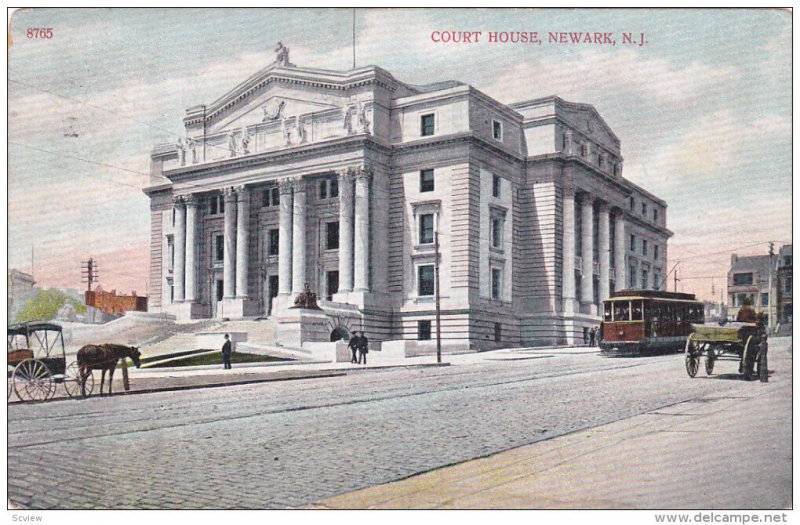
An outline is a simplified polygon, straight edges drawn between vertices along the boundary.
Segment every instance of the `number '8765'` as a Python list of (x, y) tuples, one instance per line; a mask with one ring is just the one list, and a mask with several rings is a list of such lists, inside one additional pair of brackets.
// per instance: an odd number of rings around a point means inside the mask
[(26, 34), (26, 38), (51, 39), (53, 36), (53, 28), (28, 28)]

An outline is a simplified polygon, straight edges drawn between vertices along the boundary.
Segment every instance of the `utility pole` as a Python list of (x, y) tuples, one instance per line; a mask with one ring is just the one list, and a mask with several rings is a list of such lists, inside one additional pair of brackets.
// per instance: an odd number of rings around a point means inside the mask
[(434, 232), (435, 268), (435, 302), (436, 316), (437, 363), (441, 363), (441, 328), (440, 295), (439, 254), (438, 219), (437, 222), (436, 229)]
[(87, 290), (92, 292), (92, 285), (98, 281), (98, 266), (97, 262), (92, 257), (89, 260), (82, 263), (82, 282), (87, 284)]
[(677, 292), (678, 290), (678, 280), (679, 282), (678, 276), (677, 267), (676, 265), (674, 276), (674, 292)]

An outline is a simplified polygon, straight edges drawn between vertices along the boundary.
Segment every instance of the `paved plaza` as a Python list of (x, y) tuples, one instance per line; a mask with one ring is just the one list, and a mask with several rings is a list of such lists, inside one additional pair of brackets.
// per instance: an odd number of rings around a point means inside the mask
[[(9, 499), (16, 505), (33, 508), (273, 508), (306, 507), (329, 498), (477, 458), (634, 417), (685, 402), (710, 397), (731, 401), (758, 391), (791, 393), (791, 349), (789, 339), (774, 340), (770, 352), (770, 384), (737, 380), (735, 362), (720, 362), (713, 377), (687, 378), (681, 354), (639, 359), (606, 359), (594, 353), (530, 350), (466, 357), (453, 356), (452, 366), (373, 370), (332, 377), (50, 403), (9, 406)], [(773, 419), (776, 430), (768, 444), (782, 457), (792, 454), (788, 414)], [(700, 438), (688, 461), (697, 472), (703, 472), (704, 448), (716, 445)], [(790, 461), (776, 463), (773, 479), (791, 480)], [(746, 474), (741, 467), (728, 470), (732, 479)], [(726, 459), (736, 466), (735, 450)], [(707, 507), (715, 507), (712, 495)]]

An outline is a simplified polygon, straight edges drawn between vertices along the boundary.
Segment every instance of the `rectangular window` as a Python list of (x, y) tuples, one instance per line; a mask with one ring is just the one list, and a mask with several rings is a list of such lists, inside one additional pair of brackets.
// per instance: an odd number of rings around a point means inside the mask
[(503, 244), (503, 219), (499, 218), (492, 218), (491, 243), (492, 247), (497, 249), (501, 249)]
[(330, 181), (329, 194), (330, 198), (334, 198), (338, 197), (338, 179), (331, 179)]
[(276, 187), (271, 190), (272, 200), (272, 206), (278, 206), (280, 203), (280, 192), (278, 187)]
[(657, 290), (660, 288), (660, 284), (661, 280), (660, 275), (658, 272), (654, 272), (653, 279), (653, 289)]
[(418, 340), (431, 340), (432, 324), (430, 320), (420, 320), (417, 327), (418, 331)]
[(632, 197), (630, 197), (629, 200), (629, 204), (630, 210), (634, 210), (635, 208), (635, 199)]
[(209, 211), (210, 215), (216, 215), (218, 212), (218, 199), (216, 196), (212, 196), (210, 200), (210, 207)]
[(784, 292), (787, 293), (792, 293), (792, 276), (788, 276), (785, 278), (784, 285)]
[(642, 215), (646, 217), (647, 213), (647, 204), (644, 202), (642, 202)]
[(419, 216), (419, 244), (429, 244), (434, 242), (434, 214), (423, 214)]
[(783, 265), (786, 266), (792, 266), (792, 257), (790, 256), (784, 256), (784, 261)]
[(493, 138), (496, 140), (501, 141), (502, 139), (502, 126), (501, 122), (494, 120), (493, 119), (492, 126)]
[(421, 137), (430, 136), (434, 135), (435, 127), (435, 120), (434, 114), (429, 114), (421, 116)]
[(327, 194), (328, 182), (327, 180), (324, 180), (320, 181), (319, 193), (319, 197), (322, 201), (322, 199), (327, 199)]
[(420, 170), (420, 192), (429, 192), (434, 191), (434, 170), (432, 169)]
[(500, 299), (501, 295), (502, 287), (502, 275), (500, 269), (493, 268), (491, 271), (491, 295), (492, 299)]
[(648, 279), (649, 275), (647, 270), (642, 270), (641, 279), (641, 288), (644, 289), (648, 288)]
[(215, 261), (219, 262), (224, 260), (224, 235), (216, 235), (214, 238), (214, 247)]
[(169, 259), (169, 268), (171, 271), (174, 267), (174, 241), (172, 236), (168, 236), (167, 239)]
[(172, 219), (171, 223), (173, 227), (175, 226), (176, 218), (176, 208), (173, 207), (172, 212)]
[(222, 280), (217, 280), (216, 283), (216, 297), (217, 301), (221, 301), (223, 300), (224, 292), (224, 281)]
[(658, 210), (659, 209), (655, 208), (653, 210), (653, 221), (656, 222), (658, 221)]
[(170, 303), (173, 303), (174, 301), (174, 285), (171, 285), (169, 286), (170, 290)]
[(495, 342), (500, 342), (502, 338), (502, 327), (501, 323), (495, 322), (494, 325), (494, 338)]
[(262, 207), (269, 207), (271, 204), (271, 189), (267, 189), (262, 192)]
[(761, 293), (761, 306), (769, 306), (769, 293)]
[(326, 300), (331, 301), (334, 294), (338, 292), (339, 282), (339, 271), (327, 271), (326, 274)]
[(629, 273), (630, 287), (631, 289), (635, 289), (637, 285), (636, 280), (637, 273), (637, 269), (635, 265), (631, 265), (629, 269)]
[(418, 296), (431, 296), (435, 294), (434, 271), (434, 265), (422, 265), (418, 267)]
[(326, 223), (326, 250), (339, 250), (339, 222), (337, 221), (335, 222), (330, 222)]
[(270, 229), (268, 233), (268, 244), (267, 255), (272, 256), (279, 255), (279, 229)]
[(630, 251), (635, 251), (636, 248), (635, 235), (631, 234), (630, 237)]
[(646, 256), (647, 254), (647, 241), (646, 239), (642, 239), (642, 255)]
[(221, 195), (217, 197), (218, 201), (218, 209), (220, 214), (224, 214), (225, 210), (225, 202), (224, 197), (225, 196)]
[(493, 197), (498, 198), (501, 196), (501, 177), (497, 176), (498, 175), (493, 175), (493, 182), (492, 191)]
[(659, 257), (659, 247), (658, 245), (654, 245), (653, 250), (654, 250), (653, 255), (653, 256), (656, 261)]
[(753, 273), (739, 273), (738, 274), (734, 274), (733, 278), (733, 282), (734, 286), (745, 286), (753, 284)]

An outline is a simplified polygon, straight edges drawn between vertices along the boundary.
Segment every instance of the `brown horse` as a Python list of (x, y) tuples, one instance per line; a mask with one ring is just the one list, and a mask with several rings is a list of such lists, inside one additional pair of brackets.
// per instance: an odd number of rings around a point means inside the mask
[(130, 357), (133, 361), (136, 367), (140, 368), (140, 353), (137, 347), (133, 347), (115, 344), (108, 344), (94, 345), (90, 344), (84, 346), (78, 351), (77, 356), (81, 385), (82, 395), (86, 396), (85, 389), (85, 382), (92, 370), (102, 370), (100, 390), (101, 396), (106, 372), (109, 371), (109, 384), (108, 395), (112, 394), (113, 375), (119, 360)]

